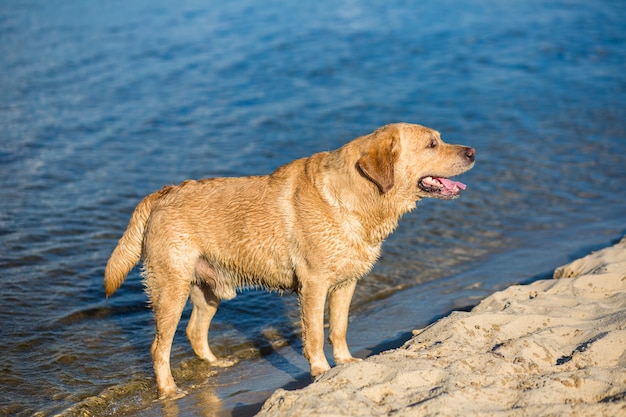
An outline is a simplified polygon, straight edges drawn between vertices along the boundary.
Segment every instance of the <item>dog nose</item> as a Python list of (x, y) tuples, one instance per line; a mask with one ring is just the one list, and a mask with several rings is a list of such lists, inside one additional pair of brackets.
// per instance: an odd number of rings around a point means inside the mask
[(476, 152), (474, 148), (470, 147), (466, 147), (465, 150), (465, 156), (471, 161), (469, 162), (474, 162)]

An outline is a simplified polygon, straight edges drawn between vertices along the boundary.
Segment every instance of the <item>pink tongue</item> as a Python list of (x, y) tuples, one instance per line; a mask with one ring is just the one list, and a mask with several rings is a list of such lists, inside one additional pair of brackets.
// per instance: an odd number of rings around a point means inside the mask
[(467, 186), (463, 183), (457, 181), (453, 181), (445, 178), (437, 178), (437, 180), (441, 182), (447, 190), (453, 190), (456, 185), (460, 190), (465, 190)]

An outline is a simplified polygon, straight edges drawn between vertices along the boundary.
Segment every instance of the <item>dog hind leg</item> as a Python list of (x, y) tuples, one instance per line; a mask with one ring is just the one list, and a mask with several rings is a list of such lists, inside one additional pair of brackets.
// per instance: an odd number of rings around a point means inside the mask
[[(156, 334), (151, 349), (159, 399), (170, 398), (176, 398), (186, 394), (176, 386), (171, 371), (170, 358), (173, 339), (189, 294), (189, 279), (180, 273), (157, 271), (151, 268), (145, 268), (149, 271), (146, 275), (146, 285), (149, 291), (156, 324)], [(156, 276), (166, 280), (157, 285)]]
[(208, 340), (208, 334), (210, 325), (219, 305), (220, 300), (209, 286), (205, 284), (192, 284), (190, 292), (190, 296), (193, 306), (191, 316), (186, 330), (186, 334), (196, 355), (215, 366), (224, 367), (232, 366), (235, 362), (234, 360), (219, 359), (214, 355), (210, 348)]

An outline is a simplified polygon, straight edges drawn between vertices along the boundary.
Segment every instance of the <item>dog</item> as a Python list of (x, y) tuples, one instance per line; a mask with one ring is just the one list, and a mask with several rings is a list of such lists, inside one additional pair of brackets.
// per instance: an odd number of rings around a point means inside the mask
[(232, 299), (240, 288), (259, 287), (279, 291), (292, 290), (298, 295), (301, 315), (303, 354), (310, 364), (310, 374), (315, 377), (331, 369), (324, 353), (324, 313), (327, 298), (329, 313), (329, 339), (336, 364), (359, 361), (351, 355), (346, 342), (349, 306), (358, 279), (370, 271), (380, 254), (383, 241), (394, 231), (402, 215), (414, 209), (417, 201), (427, 197), (455, 199), (465, 187), (463, 183), (449, 179), (474, 167), (476, 150), (471, 147), (444, 143), (437, 131), (420, 125), (397, 123), (383, 126), (372, 133), (355, 139), (334, 151), (318, 153), (283, 165), (270, 175), (260, 176), (187, 180), (176, 186), (167, 186), (143, 199), (134, 210), (128, 226), (107, 263), (103, 279), (107, 298), (118, 289), (131, 269), (142, 259), (145, 287), (155, 316), (156, 334), (151, 350), (159, 399), (175, 398), (186, 394), (177, 388), (170, 370), (170, 353), (174, 335), (187, 299), (191, 298), (193, 310), (185, 332), (196, 355), (217, 366), (231, 366), (232, 361), (218, 359), (210, 349), (208, 341), (209, 326), (221, 300)]

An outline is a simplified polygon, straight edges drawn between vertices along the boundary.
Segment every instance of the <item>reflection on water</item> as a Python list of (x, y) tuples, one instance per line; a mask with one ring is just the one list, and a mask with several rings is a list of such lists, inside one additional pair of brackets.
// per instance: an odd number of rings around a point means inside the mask
[[(204, 417), (211, 417), (216, 416), (221, 409), (221, 402), (220, 400), (211, 389), (207, 389), (201, 391), (194, 397), (196, 401), (194, 401), (194, 410), (197, 410), (197, 415)], [(166, 401), (161, 403), (161, 407), (163, 417), (179, 417), (179, 407), (175, 401)]]
[(273, 389), (306, 385), (308, 366), (302, 357), (296, 296), (247, 291), (221, 306), (211, 328), (212, 345), (217, 354), (241, 361), (229, 370), (216, 370), (194, 357), (183, 330), (190, 312), (186, 309), (171, 355), (176, 380), (190, 394), (179, 401), (161, 404), (157, 398), (149, 352), (155, 326), (136, 270), (113, 297), (105, 301), (102, 286), (103, 267), (139, 199), (165, 185), (199, 177), (264, 174), (293, 159), (334, 148), (387, 122), (406, 121), (426, 124), (439, 130), (446, 142), (468, 144), (478, 149), (477, 166), (462, 178), (469, 188), (457, 201), (421, 201), (390, 238), (376, 267), (357, 287), (349, 336), (353, 349), (363, 355), (455, 306), (483, 296), (497, 288), (547, 272), (554, 261), (618, 238), (624, 232), (626, 171), (626, 76), (625, 4), (610, 1), (500, 2), (493, 0), (444, 2), (287, 2), (117, 1), (94, 4), (80, 1), (54, 2), (34, 0), (0, 8), (0, 256), (0, 308), (2, 365), (0, 415), (172, 415), (253, 414)]

